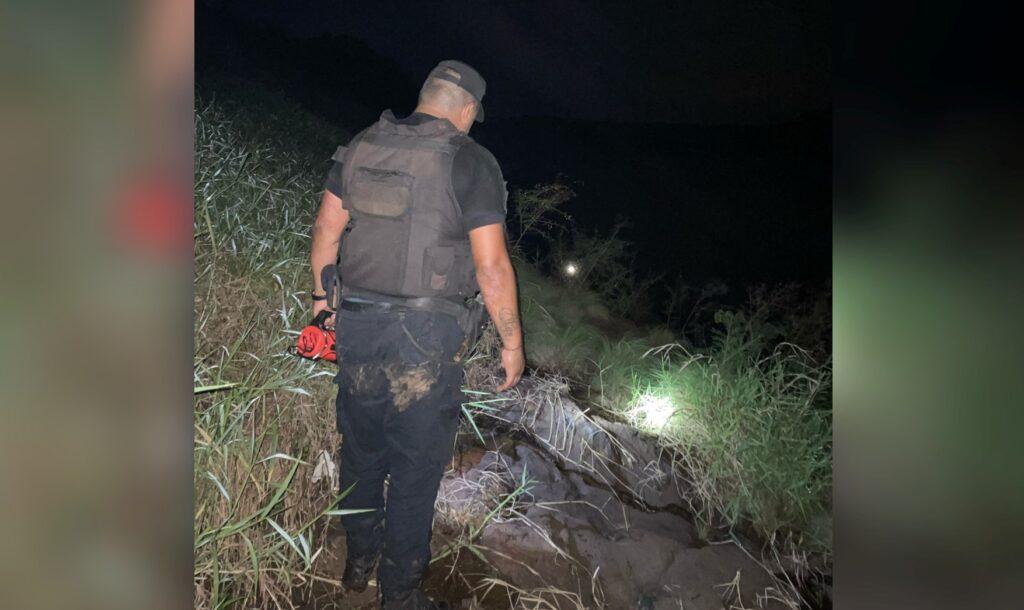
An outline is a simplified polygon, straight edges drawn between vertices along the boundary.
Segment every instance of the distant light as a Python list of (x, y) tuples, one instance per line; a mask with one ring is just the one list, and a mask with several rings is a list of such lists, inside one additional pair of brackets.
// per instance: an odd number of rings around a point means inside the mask
[(669, 398), (652, 394), (645, 394), (639, 398), (634, 406), (634, 417), (647, 427), (661, 429), (675, 412), (675, 407)]
[(577, 264), (573, 262), (569, 262), (564, 266), (564, 271), (567, 276), (572, 277), (576, 276), (579, 270)]

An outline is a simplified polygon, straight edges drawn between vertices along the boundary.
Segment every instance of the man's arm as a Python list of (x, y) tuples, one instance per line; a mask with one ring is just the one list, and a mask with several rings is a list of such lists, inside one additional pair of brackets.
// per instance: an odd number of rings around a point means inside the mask
[[(323, 295), (327, 292), (321, 281), (321, 271), (325, 266), (335, 264), (337, 256), (341, 234), (349, 220), (349, 213), (343, 208), (341, 199), (329, 191), (325, 189), (312, 231), (312, 242), (310, 259), (313, 278), (314, 294), (318, 296)], [(314, 301), (313, 310), (314, 316), (327, 307), (326, 301)]]
[(517, 291), (514, 271), (507, 251), (503, 224), (491, 224), (472, 229), (469, 234), (477, 278), (486, 307), (495, 323), (503, 343), (501, 356), (507, 379), (497, 390), (502, 391), (515, 385), (523, 373), (525, 366), (522, 331), (518, 311)]

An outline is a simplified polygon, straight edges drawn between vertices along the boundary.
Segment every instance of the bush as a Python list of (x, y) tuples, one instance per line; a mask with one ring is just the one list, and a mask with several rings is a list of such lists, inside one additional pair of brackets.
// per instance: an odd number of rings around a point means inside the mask
[(525, 258), (527, 247), (531, 241), (534, 248), (545, 248), (556, 242), (571, 224), (571, 218), (562, 210), (562, 206), (576, 194), (568, 185), (560, 182), (549, 184), (540, 184), (531, 188), (514, 190), (510, 197), (512, 203), (506, 225), (512, 235), (509, 246), (514, 257)]

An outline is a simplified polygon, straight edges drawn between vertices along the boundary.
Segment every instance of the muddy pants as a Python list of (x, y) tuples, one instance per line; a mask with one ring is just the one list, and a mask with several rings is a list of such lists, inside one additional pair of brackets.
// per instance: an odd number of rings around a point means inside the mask
[[(340, 483), (343, 490), (355, 485), (338, 506), (342, 508), (369, 508), (375, 511), (341, 517), (347, 535), (348, 561), (366, 561), (382, 549), (378, 581), (385, 599), (419, 587), (430, 558), (430, 543), (435, 500), (442, 474), (451, 458), (463, 395), (461, 391), (463, 368), (454, 358), (464, 337), (455, 319), (445, 314), (415, 310), (381, 312), (340, 310), (336, 319), (339, 372), (335, 380), (338, 385), (337, 422), (341, 435)], [(388, 474), (387, 501), (385, 506), (385, 479)]]

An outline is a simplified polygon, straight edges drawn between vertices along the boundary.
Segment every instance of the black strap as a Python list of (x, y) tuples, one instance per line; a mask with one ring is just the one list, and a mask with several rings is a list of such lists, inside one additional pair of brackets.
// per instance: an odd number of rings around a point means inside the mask
[(336, 282), (337, 278), (337, 268), (335, 264), (330, 264), (321, 269), (321, 284), (325, 291), (324, 299), (328, 300), (328, 305), (332, 308), (336, 306), (339, 296), (335, 294), (337, 290)]
[(356, 301), (343, 299), (339, 305), (340, 309), (355, 312), (368, 311), (385, 312), (393, 310), (393, 306), (389, 303)]
[(467, 307), (452, 300), (438, 297), (418, 297), (420, 298), (397, 299), (385, 301), (372, 301), (360, 299), (355, 300), (343, 298), (340, 304), (340, 308), (350, 311), (391, 311), (405, 309), (412, 309), (439, 312), (455, 316), (457, 318), (465, 314)]

